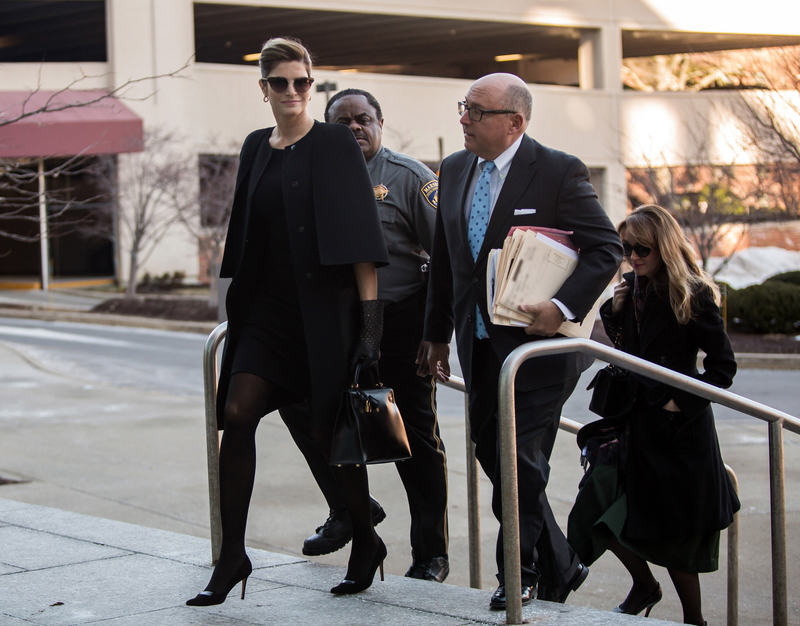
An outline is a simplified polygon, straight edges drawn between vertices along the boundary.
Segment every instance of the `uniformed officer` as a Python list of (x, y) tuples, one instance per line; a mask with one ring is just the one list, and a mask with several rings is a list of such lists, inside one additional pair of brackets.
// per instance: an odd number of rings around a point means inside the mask
[[(438, 182), (434, 173), (421, 162), (382, 146), (383, 115), (379, 103), (369, 92), (348, 88), (334, 95), (326, 106), (325, 121), (347, 125), (355, 135), (367, 161), (391, 262), (378, 271), (379, 299), (385, 301), (383, 338), (381, 343), (379, 367), (382, 384), (393, 389), (411, 445), (412, 458), (396, 464), (408, 498), (411, 521), (412, 564), (405, 576), (442, 582), (449, 573), (448, 550), (446, 457), (437, 422), (434, 378), (417, 376), (416, 355), (422, 336), (427, 287), (427, 272), (438, 198)], [(346, 545), (352, 534), (349, 516), (325, 458), (308, 435), (305, 409), (301, 405), (281, 410), (281, 414), (317, 481), (330, 507), (330, 517), (304, 542), (303, 553), (311, 556), (331, 553)], [(386, 517), (380, 505), (372, 500), (373, 516), (376, 523)]]

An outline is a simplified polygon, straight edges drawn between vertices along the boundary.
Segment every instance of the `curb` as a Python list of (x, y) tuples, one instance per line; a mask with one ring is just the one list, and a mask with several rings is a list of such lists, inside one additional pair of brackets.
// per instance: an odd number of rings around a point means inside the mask
[(759, 369), (782, 370), (796, 370), (800, 369), (800, 354), (774, 354), (752, 353), (735, 353), (737, 365), (740, 369)]
[[(147, 317), (130, 316), (59, 309), (23, 308), (0, 307), (0, 317), (23, 319), (35, 319), (47, 321), (63, 321), (79, 323), (146, 328), (161, 330), (189, 332), (207, 335), (217, 326), (219, 322), (198, 322), (171, 320)], [(800, 354), (736, 353), (737, 366), (741, 369), (800, 370)], [(702, 358), (698, 358), (698, 364), (702, 368)]]
[(190, 332), (202, 334), (209, 334), (219, 323), (214, 321), (202, 322), (181, 321), (147, 317), (129, 316), (59, 309), (21, 308), (13, 308), (0, 306), (0, 317), (4, 317), (20, 319), (34, 319), (46, 321), (61, 321), (102, 325), (134, 327), (173, 331)]

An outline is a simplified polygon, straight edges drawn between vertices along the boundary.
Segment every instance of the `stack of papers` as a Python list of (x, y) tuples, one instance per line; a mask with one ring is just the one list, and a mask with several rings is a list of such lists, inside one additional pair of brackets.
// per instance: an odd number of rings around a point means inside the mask
[[(579, 252), (569, 239), (570, 232), (554, 229), (531, 227), (516, 227), (509, 232), (502, 249), (495, 249), (490, 252), (487, 270), (487, 303), (491, 323), (499, 325), (526, 327), (534, 322), (534, 316), (519, 310), (520, 304), (534, 304), (551, 300), (576, 267), (579, 259)], [(582, 324), (567, 321), (563, 323), (558, 332), (564, 336), (589, 338), (600, 304), (599, 298)]]

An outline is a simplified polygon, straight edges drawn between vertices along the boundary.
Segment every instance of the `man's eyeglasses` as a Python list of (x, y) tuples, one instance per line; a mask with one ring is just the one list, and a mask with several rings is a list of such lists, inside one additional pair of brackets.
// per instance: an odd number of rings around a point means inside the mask
[(636, 252), (637, 256), (641, 258), (647, 257), (651, 253), (651, 248), (638, 244), (632, 245), (624, 240), (622, 243), (623, 248), (624, 256), (630, 257), (633, 252)]
[[(268, 83), (272, 90), (277, 93), (283, 93), (288, 89), (289, 81), (286, 77), (269, 77), (261, 81)], [(293, 80), (294, 88), (297, 93), (305, 93), (309, 91), (314, 81), (314, 78), (308, 77), (301, 77)]]
[(461, 117), (465, 112), (469, 112), (469, 117), (473, 122), (480, 122), (484, 114), (513, 114), (517, 111), (509, 110), (482, 110), (475, 107), (471, 107), (467, 106), (466, 101), (458, 102), (458, 112)]

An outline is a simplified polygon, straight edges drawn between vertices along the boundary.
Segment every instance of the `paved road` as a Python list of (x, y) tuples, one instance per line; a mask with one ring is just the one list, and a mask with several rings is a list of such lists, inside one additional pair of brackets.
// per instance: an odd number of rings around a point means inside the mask
[(0, 319), (0, 341), (17, 347), (47, 369), (82, 380), (111, 385), (191, 395), (203, 395), (202, 358), (205, 337), (201, 334), (63, 322), (44, 322), (36, 320), (10, 319)]
[[(3, 390), (0, 417), (0, 476), (29, 481), (0, 487), (2, 497), (207, 537), (207, 497), (200, 360), (205, 339), (203, 335), (53, 322), (0, 319), (0, 384)], [(247, 540), (252, 546), (297, 556), (304, 538), (326, 517), (325, 505), (279, 419), (270, 414), (259, 430), (259, 466)], [(718, 427), (725, 459), (738, 472), (743, 506), (741, 518), (741, 624), (770, 624), (769, 500), (765, 425), (718, 408)], [(463, 403), (460, 394), (444, 389), (440, 396), (440, 421), (449, 456), (452, 584), (468, 585)], [(409, 565), (407, 508), (401, 483), (391, 465), (370, 468), (371, 491), (382, 501), (390, 517), (378, 528), (391, 550), (387, 566), (391, 573), (402, 574)], [(800, 624), (800, 450), (800, 437), (786, 433), (786, 455), (791, 623)], [(736, 377), (736, 391), (796, 414), (800, 372), (744, 370)], [(558, 520), (565, 523), (581, 475), (574, 438), (564, 433), (557, 441), (548, 493)], [(614, 558), (607, 555), (594, 565), (586, 585), (569, 599), (571, 603), (607, 609), (624, 599), (630, 581)], [(490, 487), (484, 478), (482, 485), (483, 588), (494, 586), (493, 544), (497, 526), (489, 510)], [(702, 577), (709, 623), (723, 624), (725, 608), (725, 533), (721, 571)], [(654, 617), (681, 621), (679, 605), (665, 571), (656, 572), (665, 589), (665, 599), (653, 612)], [(565, 408), (565, 416), (584, 422), (594, 418), (586, 409), (589, 372)], [(344, 551), (319, 560), (344, 566), (348, 554)]]

